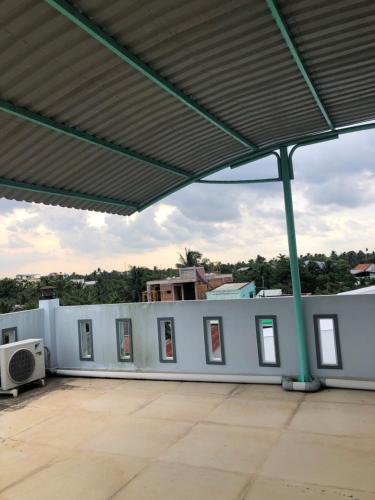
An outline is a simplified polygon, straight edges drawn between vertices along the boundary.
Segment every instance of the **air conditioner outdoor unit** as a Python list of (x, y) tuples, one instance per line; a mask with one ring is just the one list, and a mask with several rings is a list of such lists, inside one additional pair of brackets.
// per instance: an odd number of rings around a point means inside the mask
[(18, 394), (18, 387), (30, 382), (39, 381), (44, 385), (45, 371), (44, 348), (44, 343), (43, 339), (29, 339), (10, 343), (0, 346), (0, 393), (9, 393), (16, 397)]

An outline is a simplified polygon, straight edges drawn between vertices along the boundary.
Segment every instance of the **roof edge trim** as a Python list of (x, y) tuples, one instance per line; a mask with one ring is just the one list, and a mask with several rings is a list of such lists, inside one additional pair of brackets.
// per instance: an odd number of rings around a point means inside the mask
[(136, 209), (138, 209), (137, 205), (128, 201), (93, 195), (51, 187), (22, 182), (0, 177), (0, 186), (5, 187), (46, 194), (62, 196), (67, 197), (100, 203), (125, 207)]

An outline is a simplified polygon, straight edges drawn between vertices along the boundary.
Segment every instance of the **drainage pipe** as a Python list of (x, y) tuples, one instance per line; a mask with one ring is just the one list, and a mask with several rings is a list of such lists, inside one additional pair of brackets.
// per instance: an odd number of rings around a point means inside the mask
[(322, 378), (321, 381), (323, 386), (331, 388), (359, 389), (360, 390), (370, 390), (375, 391), (375, 380), (346, 379)]
[(84, 377), (105, 378), (128, 379), (152, 380), (171, 381), (184, 381), (207, 382), (249, 383), (262, 384), (268, 384), (281, 385), (281, 376), (246, 375), (226, 374), (183, 373), (173, 372), (140, 372), (100, 370), (59, 369), (55, 369), (52, 373), (63, 376)]
[(259, 375), (216, 374), (164, 372), (138, 372), (102, 370), (57, 369), (53, 369), (50, 373), (63, 376), (101, 378), (126, 379), (170, 381), (216, 382), (231, 383), (249, 383), (256, 384), (283, 385), (284, 389), (308, 392), (316, 388), (318, 383), (323, 387), (366, 390), (375, 390), (375, 380), (345, 379), (324, 378), (316, 379), (309, 383), (299, 382), (290, 377)]

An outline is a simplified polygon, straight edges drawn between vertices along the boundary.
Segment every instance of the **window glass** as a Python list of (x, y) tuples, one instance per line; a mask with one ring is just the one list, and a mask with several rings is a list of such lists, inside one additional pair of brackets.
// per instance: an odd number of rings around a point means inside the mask
[(260, 366), (280, 366), (278, 342), (277, 325), (276, 316), (263, 316), (265, 317), (256, 316), (256, 328), (259, 362)]
[(335, 337), (335, 327), (333, 318), (319, 318), (319, 337), (320, 343), (321, 365), (337, 365), (338, 363), (337, 351)]
[(6, 344), (17, 341), (17, 328), (15, 327), (11, 328), (7, 328), (2, 330), (2, 344)]
[(218, 361), (222, 362), (222, 351), (220, 329), (220, 323), (218, 319), (206, 319), (206, 331), (208, 334), (208, 341), (209, 357), (210, 361), (216, 362)]
[(264, 318), (259, 320), (260, 326), (261, 353), (263, 362), (268, 363), (276, 364), (275, 334), (274, 333), (274, 319), (269, 319)]
[(209, 318), (205, 317), (203, 321), (204, 321), (204, 334), (205, 338), (206, 360), (207, 364), (225, 364), (224, 348), (223, 341), (222, 321), (220, 317), (213, 317)]
[(93, 360), (93, 347), (92, 328), (92, 324), (90, 320), (79, 320), (79, 329), (80, 351), (80, 358), (83, 360)]
[(166, 361), (175, 362), (176, 360), (175, 352), (174, 335), (174, 327), (172, 319), (159, 319), (159, 345), (160, 361)]
[(117, 332), (118, 348), (119, 360), (132, 360), (132, 332), (131, 319), (118, 319), (117, 322)]

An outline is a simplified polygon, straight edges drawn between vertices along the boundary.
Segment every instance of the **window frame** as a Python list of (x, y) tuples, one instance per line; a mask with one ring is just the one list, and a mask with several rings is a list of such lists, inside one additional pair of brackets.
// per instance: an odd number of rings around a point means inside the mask
[(1, 340), (2, 344), (0, 345), (6, 345), (4, 342), (4, 335), (7, 330), (14, 330), (15, 332), (15, 341), (13, 342), (17, 342), (18, 340), (18, 330), (17, 326), (13, 327), (6, 327), (1, 330)]
[[(203, 318), (204, 336), (205, 350), (206, 364), (213, 365), (226, 365), (226, 359), (224, 341), (223, 324), (223, 320), (221, 316), (204, 316)], [(210, 360), (210, 352), (209, 345), (210, 339), (209, 337), (211, 332), (207, 329), (207, 322), (211, 320), (218, 321), (219, 325), (219, 335), (221, 351), (221, 360)]]
[[(176, 343), (175, 338), (175, 332), (174, 317), (162, 317), (158, 318), (157, 317), (158, 335), (159, 360), (160, 363), (177, 363)], [(161, 324), (166, 321), (171, 321), (171, 337), (173, 349), (173, 357), (170, 359), (163, 359), (162, 340), (162, 333)]]
[[(281, 366), (280, 354), (279, 345), (278, 328), (277, 323), (277, 315), (255, 315), (257, 347), (258, 353), (259, 366), (264, 367), (271, 367), (276, 368)], [(267, 319), (273, 321), (273, 334), (275, 353), (275, 362), (265, 361), (263, 355), (260, 321)]]
[[(341, 349), (338, 321), (338, 314), (313, 314), (314, 327), (314, 331), (316, 351), (317, 365), (317, 369), (343, 369)], [(322, 358), (322, 354), (320, 336), (320, 329), (319, 320), (322, 319), (332, 319), (334, 328), (334, 335), (335, 347), (336, 351), (337, 363), (333, 365), (329, 364), (324, 364)]]
[[(118, 361), (121, 362), (128, 362), (132, 363), (134, 362), (133, 351), (133, 339), (132, 322), (131, 318), (117, 318), (116, 321), (116, 335), (117, 351)], [(126, 358), (122, 358), (120, 354), (120, 323), (124, 321), (128, 323), (130, 343), (130, 356)]]
[[(90, 319), (79, 319), (78, 322), (78, 330), (79, 350), (79, 357), (80, 361), (87, 361), (89, 362), (94, 361), (94, 352), (93, 337), (93, 333), (92, 320)], [(91, 348), (91, 356), (90, 358), (84, 357), (82, 355), (82, 350), (81, 331), (80, 326), (82, 323), (86, 323), (86, 322), (90, 324), (91, 340), (90, 344)]]

